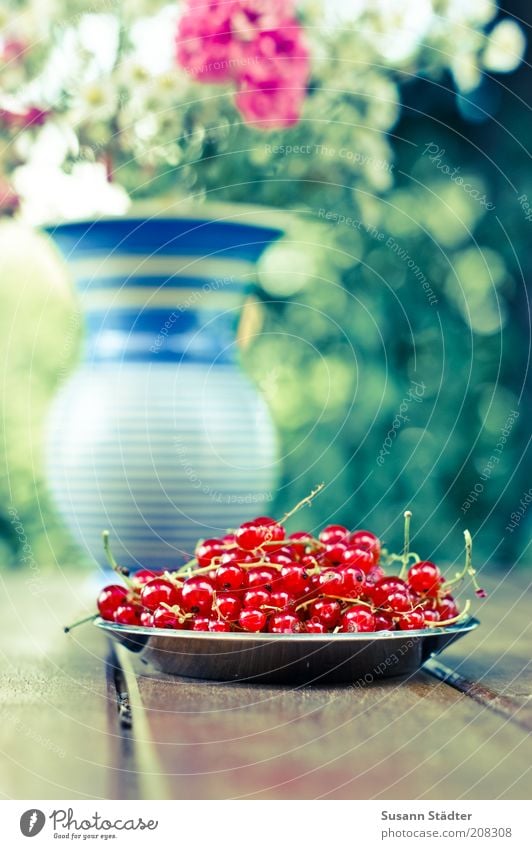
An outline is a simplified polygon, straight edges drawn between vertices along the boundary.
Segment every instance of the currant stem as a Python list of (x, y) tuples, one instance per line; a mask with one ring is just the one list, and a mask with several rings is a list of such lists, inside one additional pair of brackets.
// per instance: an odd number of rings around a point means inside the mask
[(104, 551), (109, 564), (113, 570), (119, 575), (127, 586), (132, 590), (137, 590), (134, 583), (129, 576), (129, 570), (120, 566), (116, 561), (111, 551), (109, 539), (109, 531), (105, 529), (102, 533)]
[(90, 621), (94, 621), (98, 616), (98, 612), (89, 616), (83, 618), (77, 621), (70, 625), (63, 628), (65, 634), (68, 633), (73, 629), (77, 627)]
[(447, 620), (441, 621), (431, 622), (427, 622), (425, 626), (432, 627), (440, 627), (455, 624), (462, 619), (466, 617), (470, 608), (471, 604), (469, 598), (465, 603), (463, 611), (456, 616)]
[(313, 489), (310, 494), (303, 499), (295, 505), (296, 506), (286, 513), (284, 515), (280, 521), (280, 524), (283, 524), (293, 515), (300, 509), (307, 504), (310, 505), (313, 498), (323, 490), (325, 486), (325, 482), (323, 482)]
[(410, 522), (412, 515), (411, 510), (404, 511), (404, 542), (402, 558), (402, 566), (399, 577), (404, 578), (408, 568), (410, 540)]

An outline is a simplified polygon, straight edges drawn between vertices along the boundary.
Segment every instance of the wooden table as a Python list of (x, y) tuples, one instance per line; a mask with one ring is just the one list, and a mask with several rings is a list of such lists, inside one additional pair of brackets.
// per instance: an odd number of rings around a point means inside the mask
[[(530, 799), (532, 754), (531, 608), (527, 576), (501, 573), (487, 581), (490, 597), (474, 606), (483, 626), (447, 650), (440, 660), (457, 673), (456, 679), (443, 681), (423, 670), (407, 681), (390, 679), (367, 687), (284, 687), (211, 683), (160, 676), (134, 667), (134, 656), (119, 648), (121, 672), (117, 675), (106, 637), (89, 624), (65, 636), (61, 627), (73, 618), (92, 594), (85, 579), (72, 571), (30, 584), (25, 576), (3, 575), (1, 608), (0, 789), (3, 798), (36, 799), (118, 798), (291, 799), (308, 798), (387, 799)], [(131, 709), (131, 728), (127, 710), (118, 708), (117, 693), (126, 691)]]

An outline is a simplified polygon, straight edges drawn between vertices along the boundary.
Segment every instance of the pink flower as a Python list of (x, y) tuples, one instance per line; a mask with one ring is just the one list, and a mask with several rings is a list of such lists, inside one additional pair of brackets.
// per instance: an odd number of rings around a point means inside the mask
[(33, 126), (42, 126), (50, 115), (50, 110), (44, 110), (38, 107), (33, 106), (27, 108), (21, 112), (17, 112), (6, 109), (0, 109), (0, 121), (10, 128), (19, 129), (26, 129)]
[(187, 9), (180, 22), (177, 37), (177, 60), (196, 79), (207, 82), (234, 82), (237, 89), (236, 104), (246, 121), (268, 129), (292, 125), (298, 121), (305, 97), (309, 74), (309, 54), (303, 31), (295, 17), (293, 0), (196, 0), (188, 0)]

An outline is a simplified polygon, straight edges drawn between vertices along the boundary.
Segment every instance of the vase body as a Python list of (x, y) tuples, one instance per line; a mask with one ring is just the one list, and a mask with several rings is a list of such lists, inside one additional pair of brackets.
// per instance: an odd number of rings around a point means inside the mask
[(193, 554), (196, 540), (218, 535), (248, 518), (268, 512), (277, 476), (276, 440), (268, 410), (253, 385), (240, 369), (235, 335), (240, 309), (261, 252), (279, 234), (279, 230), (231, 221), (170, 217), (141, 218), (132, 217), (63, 224), (49, 231), (73, 269), (85, 323), (85, 349), (82, 364), (60, 391), (51, 411), (48, 440), (48, 472), (53, 497), (68, 527), (85, 550), (99, 563), (103, 563), (101, 531), (108, 528), (118, 560), (128, 567), (171, 568)]

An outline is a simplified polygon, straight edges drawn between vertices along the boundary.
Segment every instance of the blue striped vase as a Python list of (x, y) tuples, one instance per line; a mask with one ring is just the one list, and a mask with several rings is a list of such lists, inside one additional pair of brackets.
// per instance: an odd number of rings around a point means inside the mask
[(182, 563), (193, 551), (197, 539), (217, 535), (244, 520), (267, 512), (277, 477), (276, 438), (265, 403), (239, 368), (235, 332), (241, 307), (254, 273), (254, 267), (264, 248), (281, 234), (279, 230), (244, 220), (168, 217), (128, 217), (62, 224), (48, 230), (73, 269), (86, 326), (85, 352), (81, 366), (62, 388), (52, 410), (48, 439), (49, 475), (52, 494), (71, 532), (96, 561), (103, 564), (101, 530), (109, 528), (119, 562), (131, 567), (161, 568)]

